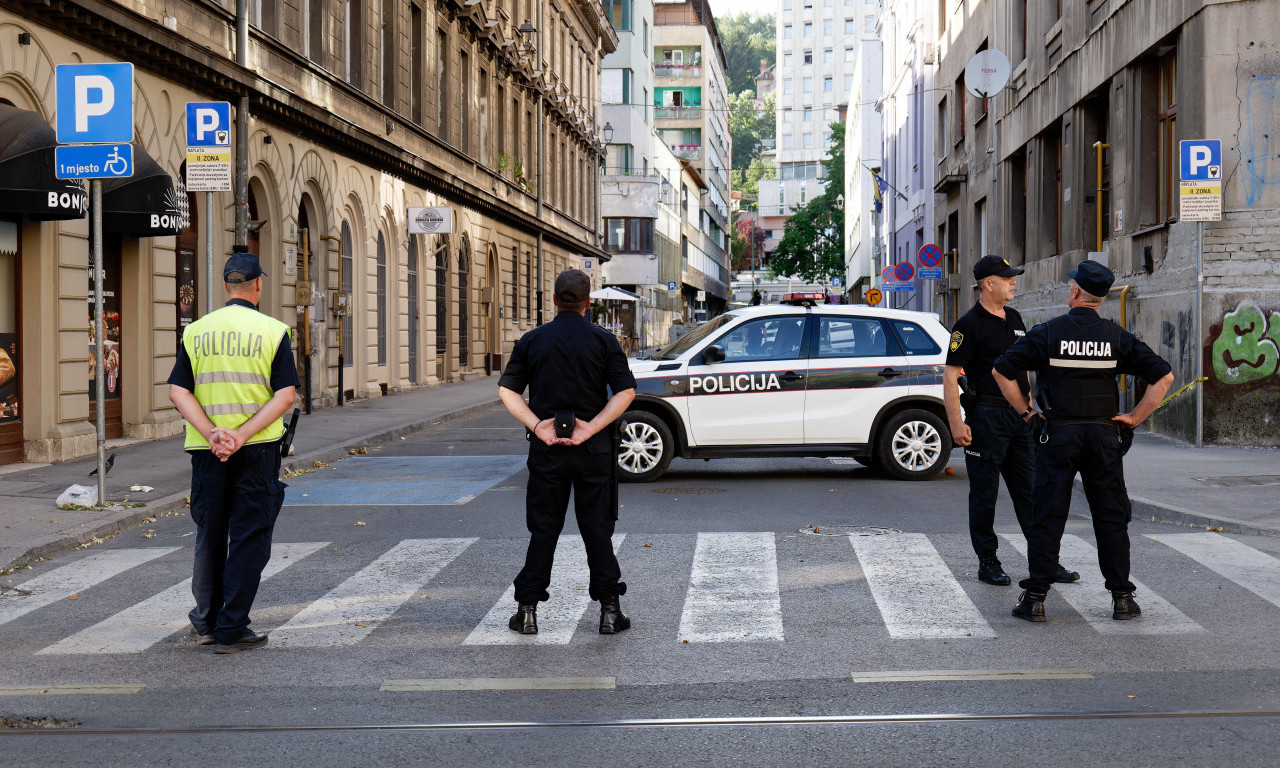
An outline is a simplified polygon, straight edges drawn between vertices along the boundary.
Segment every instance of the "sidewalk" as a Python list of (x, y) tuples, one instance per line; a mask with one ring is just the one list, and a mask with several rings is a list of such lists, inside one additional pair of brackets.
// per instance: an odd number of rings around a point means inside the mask
[[(190, 488), (190, 461), (183, 449), (183, 436), (157, 440), (108, 442), (108, 454), (115, 453), (115, 462), (107, 481), (107, 498), (116, 504), (146, 502), (144, 507), (115, 506), (96, 510), (60, 510), (54, 501), (71, 483), (96, 486), (96, 478), (87, 475), (96, 465), (96, 455), (58, 464), (10, 464), (0, 468), (0, 570), (64, 551), (139, 524), (147, 518), (185, 508)], [(465, 382), (440, 385), (375, 399), (352, 402), (341, 408), (327, 408), (300, 415), (293, 456), (282, 461), (282, 470), (311, 466), (313, 461), (329, 462), (347, 456), (348, 449), (379, 444), (437, 423), (464, 416), (497, 405), (497, 375)], [(132, 485), (152, 486), (150, 493), (129, 492)]]

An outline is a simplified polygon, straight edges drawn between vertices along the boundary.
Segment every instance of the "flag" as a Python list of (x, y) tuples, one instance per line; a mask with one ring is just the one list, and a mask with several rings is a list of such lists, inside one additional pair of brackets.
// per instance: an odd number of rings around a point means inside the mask
[(872, 170), (873, 179), (875, 183), (873, 188), (875, 213), (883, 213), (883, 191), (887, 188), (887, 184), (881, 176), (876, 171)]

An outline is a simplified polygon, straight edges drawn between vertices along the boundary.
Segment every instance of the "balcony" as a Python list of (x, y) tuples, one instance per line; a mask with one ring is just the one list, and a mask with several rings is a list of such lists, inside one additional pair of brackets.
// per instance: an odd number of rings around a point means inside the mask
[(665, 106), (655, 108), (655, 119), (700, 119), (702, 108), (699, 106)]
[(702, 147), (698, 144), (679, 144), (677, 145), (669, 145), (672, 151), (677, 157), (687, 160), (700, 160), (702, 156)]
[(701, 79), (702, 75), (702, 66), (698, 64), (691, 65), (669, 64), (664, 63), (654, 66), (655, 76), (659, 78), (674, 78)]

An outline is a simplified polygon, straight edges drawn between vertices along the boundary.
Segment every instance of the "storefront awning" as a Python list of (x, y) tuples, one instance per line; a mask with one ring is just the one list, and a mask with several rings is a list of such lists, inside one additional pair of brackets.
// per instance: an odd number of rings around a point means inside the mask
[(56, 144), (56, 135), (53, 129), (39, 114), (0, 103), (0, 213), (25, 214), (35, 220), (69, 220), (85, 217), (87, 198), (83, 181), (56, 179), (54, 151)]
[(178, 234), (186, 224), (182, 211), (185, 207), (178, 198), (173, 180), (137, 141), (133, 143), (134, 173), (130, 178), (103, 180), (103, 228), (105, 232), (126, 234), (135, 237), (170, 236)]

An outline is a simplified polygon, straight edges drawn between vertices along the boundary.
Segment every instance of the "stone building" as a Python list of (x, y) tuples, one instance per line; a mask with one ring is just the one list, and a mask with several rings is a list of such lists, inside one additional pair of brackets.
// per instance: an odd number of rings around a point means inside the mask
[[(1280, 25), (1280, 4), (1270, 1), (1064, 0), (1057, 2), (946, 0), (938, 5), (942, 58), (935, 76), (937, 106), (934, 237), (944, 249), (958, 251), (957, 286), (941, 307), (947, 322), (977, 298), (970, 267), (983, 253), (995, 253), (1026, 267), (1015, 305), (1033, 322), (1064, 311), (1068, 269), (1096, 251), (1118, 275), (1113, 296), (1101, 310), (1141, 337), (1173, 364), (1177, 388), (1192, 381), (1199, 367), (1204, 371), (1202, 435), (1205, 441), (1280, 446), (1280, 283), (1276, 242), (1280, 235), (1280, 161), (1273, 138), (1280, 114), (1280, 56), (1273, 31)], [(1222, 219), (1201, 225), (1180, 214), (1181, 140), (1221, 140)], [(972, 56), (987, 47), (1007, 53), (1012, 69), (1008, 87), (988, 101), (966, 93), (963, 69)], [(1151, 419), (1154, 429), (1191, 440), (1197, 432), (1196, 392), (1178, 397)], [(1203, 255), (1202, 309), (1197, 313), (1198, 251)], [(1131, 405), (1136, 394), (1130, 378), (1122, 396)]]
[[(548, 290), (558, 270), (607, 257), (599, 239), (598, 170), (604, 155), (598, 116), (600, 59), (618, 44), (600, 4), (562, 0), (252, 0), (246, 65), (237, 64), (236, 0), (181, 3), (56, 1), (38, 4), (1, 0), (0, 5), (0, 175), (16, 147), (51, 153), (52, 131), (55, 65), (74, 62), (132, 62), (135, 67), (135, 147), (155, 162), (145, 181), (154, 218), (144, 227), (104, 203), (110, 435), (147, 438), (178, 434), (182, 422), (167, 400), (167, 378), (183, 326), (190, 320), (223, 301), (220, 268), (234, 241), (234, 194), (213, 192), (214, 222), (204, 220), (204, 196), (183, 193), (185, 102), (248, 100), (248, 169), (248, 243), (268, 272), (262, 310), (296, 327), (295, 348), (311, 406), (333, 406), (340, 396), (362, 398), (485, 374), (500, 367), (516, 338), (554, 313)], [(71, 210), (39, 210), (0, 194), (0, 342), (15, 372), (0, 385), (0, 461), (68, 459), (93, 452), (96, 432), (90, 420), (88, 223), (74, 185), (60, 190)], [(450, 234), (408, 235), (407, 209), (416, 206), (447, 206)], [(205, 279), (205, 238), (213, 238), (215, 286)], [(137, 191), (118, 194), (120, 206), (139, 202)]]

